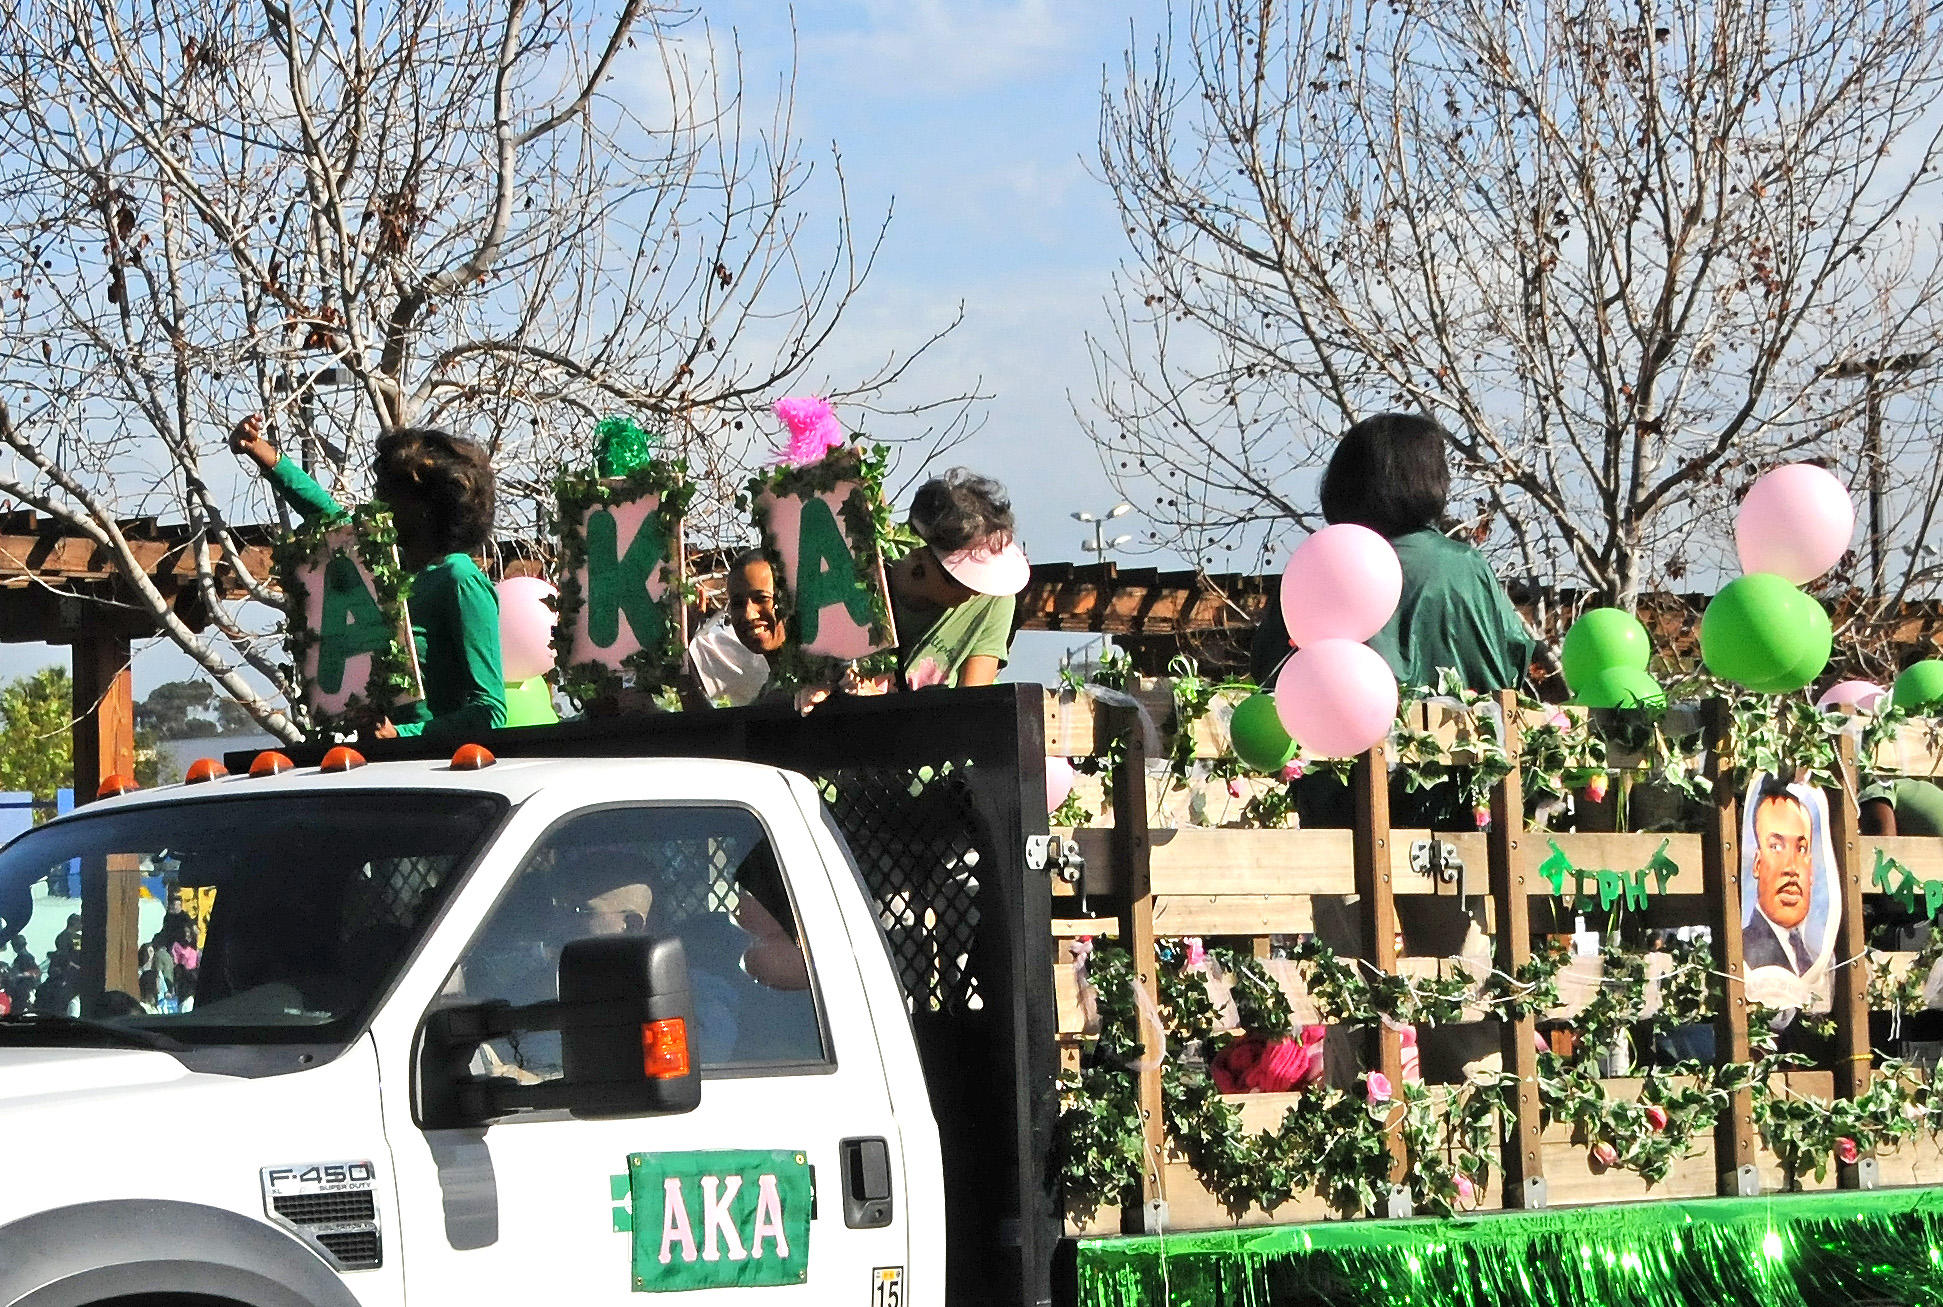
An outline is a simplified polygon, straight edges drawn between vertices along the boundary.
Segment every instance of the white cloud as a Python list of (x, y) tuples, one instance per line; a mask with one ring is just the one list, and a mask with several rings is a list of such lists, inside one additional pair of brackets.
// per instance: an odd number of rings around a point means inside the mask
[(822, 65), (843, 68), (847, 79), (860, 90), (893, 95), (947, 96), (988, 87), (1039, 74), (1072, 49), (1081, 34), (1073, 5), (1035, 0), (863, 0), (859, 25), (806, 30), (803, 43), (806, 68)]

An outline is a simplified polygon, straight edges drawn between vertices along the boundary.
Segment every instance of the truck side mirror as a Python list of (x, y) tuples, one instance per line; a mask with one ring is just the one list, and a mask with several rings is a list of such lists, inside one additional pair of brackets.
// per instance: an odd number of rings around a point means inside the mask
[[(700, 1067), (691, 1042), (693, 1007), (683, 946), (679, 940), (616, 935), (570, 942), (561, 950), (557, 1000), (516, 1007), (502, 1001), (446, 1006), (429, 1015), (420, 1037), (418, 1119), (426, 1130), (483, 1125), (521, 1110), (563, 1110), (585, 1119), (680, 1113), (700, 1104)], [(509, 1035), (543, 1031), (560, 1033), (562, 1074), (525, 1085), (506, 1078), (481, 1078), (472, 1070), (480, 1044)]]
[(635, 936), (613, 936), (574, 941), (563, 948), (559, 970), (560, 1004), (587, 1014), (587, 1019), (562, 1023), (564, 1078), (575, 1094), (570, 1113), (585, 1118), (687, 1112), (700, 1104), (700, 1069), (692, 1047), (693, 1006), (683, 944), (677, 939), (656, 940)]

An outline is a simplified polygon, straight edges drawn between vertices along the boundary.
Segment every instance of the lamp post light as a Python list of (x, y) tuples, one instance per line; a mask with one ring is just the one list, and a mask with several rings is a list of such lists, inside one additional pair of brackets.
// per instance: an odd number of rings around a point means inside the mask
[(1881, 409), (1880, 378), (1885, 373), (1909, 373), (1929, 364), (1931, 351), (1912, 351), (1883, 357), (1851, 357), (1835, 360), (1820, 369), (1818, 376), (1827, 379), (1863, 378), (1865, 391), (1865, 421), (1862, 457), (1868, 481), (1869, 556), (1872, 593), (1879, 598), (1884, 594), (1884, 472), (1881, 443)]
[(1082, 541), (1082, 549), (1097, 556), (1102, 562), (1110, 551), (1124, 545), (1133, 539), (1132, 535), (1120, 535), (1108, 541), (1105, 536), (1105, 523), (1133, 511), (1133, 504), (1122, 500), (1109, 510), (1097, 515), (1081, 511), (1071, 513), (1073, 520), (1093, 525), (1093, 541)]

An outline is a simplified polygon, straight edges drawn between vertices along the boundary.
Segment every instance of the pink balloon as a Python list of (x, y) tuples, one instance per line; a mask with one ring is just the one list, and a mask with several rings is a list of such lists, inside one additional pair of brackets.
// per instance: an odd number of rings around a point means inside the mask
[(1734, 530), (1743, 573), (1776, 572), (1795, 585), (1807, 584), (1837, 564), (1848, 548), (1855, 524), (1854, 508), (1845, 485), (1821, 466), (1796, 463), (1775, 468), (1757, 479), (1740, 505)]
[(1832, 686), (1817, 699), (1816, 706), (1818, 710), (1826, 712), (1838, 708), (1864, 713), (1873, 712), (1888, 692), (1882, 687), (1866, 680), (1847, 680)]
[(499, 601), (502, 672), (506, 682), (515, 683), (543, 675), (555, 666), (555, 656), (551, 644), (557, 614), (545, 604), (546, 599), (557, 595), (556, 586), (542, 579), (533, 577), (514, 577), (501, 580), (496, 587)]
[(1400, 599), (1402, 580), (1400, 565), (1390, 541), (1371, 529), (1350, 523), (1327, 526), (1302, 542), (1294, 551), (1281, 582), (1280, 603), (1292, 644), (1300, 648), (1324, 640), (1339, 639), (1360, 642), (1373, 638), (1387, 623)]
[(1050, 814), (1062, 806), (1073, 790), (1076, 780), (1076, 772), (1064, 757), (1047, 756), (1045, 770), (1047, 809)]
[(1386, 737), (1394, 724), (1400, 697), (1396, 678), (1382, 657), (1363, 644), (1347, 639), (1325, 639), (1302, 647), (1290, 656), (1278, 677), (1274, 692), (1278, 716), (1306, 755), (1321, 757), (1351, 757), (1362, 753)]

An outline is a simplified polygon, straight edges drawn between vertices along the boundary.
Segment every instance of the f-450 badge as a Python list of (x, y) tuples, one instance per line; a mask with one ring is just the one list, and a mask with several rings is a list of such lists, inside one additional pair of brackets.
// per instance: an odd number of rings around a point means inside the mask
[(273, 1222), (289, 1230), (341, 1270), (370, 1270), (382, 1266), (382, 1246), (376, 1199), (376, 1170), (370, 1161), (331, 1161), (267, 1167), (260, 1170), (266, 1213)]

